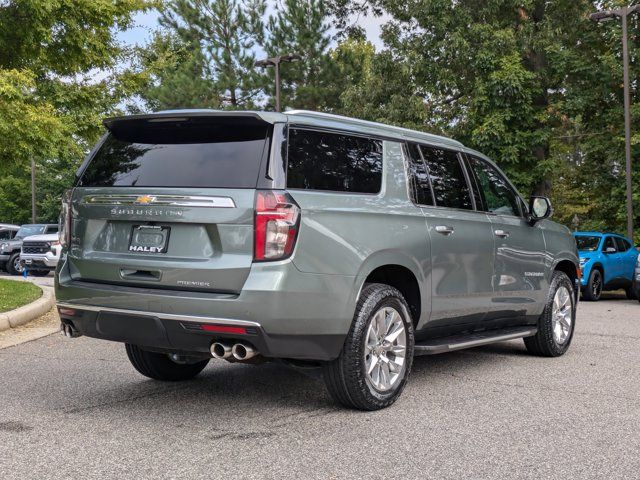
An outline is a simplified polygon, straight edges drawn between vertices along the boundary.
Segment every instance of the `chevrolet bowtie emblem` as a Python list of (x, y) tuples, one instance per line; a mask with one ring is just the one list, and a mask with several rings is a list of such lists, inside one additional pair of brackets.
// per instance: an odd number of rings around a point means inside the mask
[(143, 196), (138, 196), (135, 203), (145, 205), (152, 203), (156, 200), (154, 196), (146, 195), (141, 195)]

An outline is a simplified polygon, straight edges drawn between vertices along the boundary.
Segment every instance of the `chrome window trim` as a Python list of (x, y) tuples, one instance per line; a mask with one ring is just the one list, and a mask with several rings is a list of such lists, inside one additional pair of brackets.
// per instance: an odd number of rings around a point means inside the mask
[[(101, 194), (97, 195), (87, 195), (83, 197), (81, 203), (87, 205), (116, 205), (139, 206), (162, 206), (185, 207), (234, 208), (236, 205), (232, 198), (219, 196), (193, 196), (171, 195), (164, 195), (160, 194), (156, 195), (116, 194)], [(147, 197), (147, 201), (139, 201), (143, 197)]]
[(66, 308), (82, 311), (103, 312), (156, 317), (160, 319), (195, 322), (199, 322), (226, 325), (241, 326), (261, 328), (260, 324), (256, 322), (245, 320), (232, 319), (211, 317), (165, 313), (106, 307), (92, 305), (76, 304), (72, 303), (58, 302), (57, 307)]

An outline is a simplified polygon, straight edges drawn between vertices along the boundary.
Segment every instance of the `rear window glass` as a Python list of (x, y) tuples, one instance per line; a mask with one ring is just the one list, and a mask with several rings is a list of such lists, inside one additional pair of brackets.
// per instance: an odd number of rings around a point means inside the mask
[(436, 205), (450, 208), (465, 209), (471, 210), (473, 207), (469, 190), (464, 173), (456, 152), (435, 147), (420, 146), (422, 153), (428, 168)]
[(363, 137), (316, 131), (292, 129), (289, 135), (287, 178), (287, 186), (291, 188), (360, 193), (377, 193), (381, 190), (382, 168), (382, 141)]
[(178, 121), (156, 122), (133, 120), (123, 121), (113, 127), (110, 134), (96, 153), (83, 173), (78, 185), (89, 187), (191, 187), (214, 188), (255, 188), (263, 154), (267, 146), (268, 130), (266, 125), (247, 122), (237, 118), (222, 118), (210, 119), (197, 117)]
[(413, 200), (416, 204), (433, 206), (433, 199), (428, 170), (423, 160), (418, 147), (416, 144), (408, 143), (407, 148), (409, 156), (409, 176)]
[(631, 246), (627, 241), (619, 237), (615, 237), (615, 241), (619, 252), (624, 252), (628, 250)]

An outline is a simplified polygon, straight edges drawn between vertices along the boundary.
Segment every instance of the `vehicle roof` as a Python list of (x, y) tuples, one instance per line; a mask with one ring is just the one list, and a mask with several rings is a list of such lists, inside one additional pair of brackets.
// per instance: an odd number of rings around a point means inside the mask
[(148, 114), (132, 115), (108, 118), (103, 121), (106, 128), (110, 129), (119, 122), (130, 120), (142, 120), (152, 118), (168, 118), (176, 116), (198, 117), (215, 116), (246, 117), (261, 120), (267, 123), (287, 123), (328, 128), (336, 128), (369, 134), (376, 134), (401, 140), (410, 139), (471, 151), (458, 141), (449, 138), (400, 127), (338, 115), (304, 110), (290, 110), (283, 113), (259, 111), (227, 111), (208, 109), (180, 109), (178, 110), (166, 110)]
[(598, 237), (605, 236), (615, 236), (629, 240), (623, 235), (611, 232), (607, 232), (585, 231), (579, 231), (577, 232), (573, 232), (574, 235), (579, 236), (600, 236)]
[(0, 228), (9, 229), (19, 229), (20, 227), (21, 226), (10, 224), (0, 223)]

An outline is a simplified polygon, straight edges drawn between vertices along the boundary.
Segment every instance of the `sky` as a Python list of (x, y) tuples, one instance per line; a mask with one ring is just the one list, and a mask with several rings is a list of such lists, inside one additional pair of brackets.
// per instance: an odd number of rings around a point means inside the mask
[[(135, 27), (119, 34), (120, 40), (127, 44), (132, 45), (138, 44), (141, 45), (147, 42), (150, 38), (152, 33), (158, 26), (158, 12), (154, 10), (144, 13), (137, 14), (134, 18)], [(382, 43), (380, 39), (381, 27), (390, 18), (386, 16), (377, 18), (370, 16), (362, 16), (353, 19), (365, 30), (369, 42), (370, 40), (378, 50), (382, 48)]]

